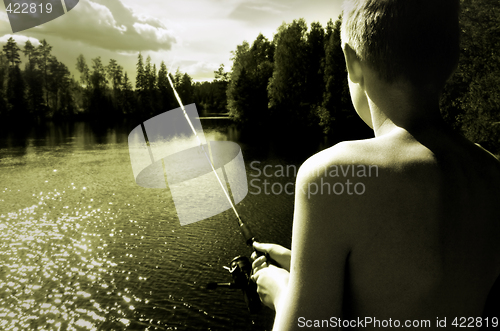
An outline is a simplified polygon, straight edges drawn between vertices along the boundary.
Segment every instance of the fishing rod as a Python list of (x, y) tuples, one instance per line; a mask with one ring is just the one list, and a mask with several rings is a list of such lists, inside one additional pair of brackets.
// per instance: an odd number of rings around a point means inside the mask
[[(247, 256), (238, 256), (231, 260), (230, 267), (224, 267), (232, 276), (234, 282), (228, 283), (218, 283), (214, 282), (207, 284), (206, 289), (214, 289), (220, 287), (235, 289), (241, 289), (250, 312), (254, 313), (260, 310), (261, 306), (260, 298), (257, 293), (257, 287), (250, 277), (252, 273), (252, 265)], [(257, 241), (252, 232), (247, 224), (243, 222), (237, 211), (235, 206), (228, 193), (222, 181), (217, 173), (214, 165), (207, 152), (190, 119), (170, 77), (169, 73), (166, 74), (171, 87), (187, 121), (197, 140), (199, 145), (209, 164), (237, 219), (240, 231), (244, 238), (247, 245), (259, 256), (265, 255), (269, 263), (277, 264), (267, 254), (257, 251), (253, 248), (253, 243)]]

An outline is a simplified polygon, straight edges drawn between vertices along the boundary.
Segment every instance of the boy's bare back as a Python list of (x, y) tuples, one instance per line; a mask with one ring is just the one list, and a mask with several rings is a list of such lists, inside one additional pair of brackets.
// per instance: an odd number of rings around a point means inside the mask
[[(342, 25), (342, 44), (347, 66), (349, 88), (353, 105), (361, 119), (374, 130), (375, 138), (366, 140), (341, 143), (313, 156), (302, 165), (297, 176), (290, 270), (263, 265), (262, 259), (254, 261), (254, 275), (261, 297), (276, 309), (275, 330), (292, 330), (308, 327), (334, 328), (347, 325), (339, 322), (339, 318), (349, 321), (348, 325), (355, 328), (414, 326), (437, 328), (456, 328), (457, 318), (467, 318), (467, 327), (477, 327), (488, 322), (479, 318), (488, 310), (488, 300), (493, 299), (500, 303), (499, 283), (494, 285), (500, 274), (500, 216), (498, 209), (500, 193), (500, 162), (491, 154), (450, 130), (441, 119), (439, 108), (440, 95), (447, 79), (453, 72), (458, 62), (459, 46), (458, 0), (346, 0)], [(366, 318), (382, 321), (398, 321), (399, 325), (357, 324)], [(360, 171), (328, 171), (333, 168), (346, 169), (350, 166), (357, 170), (377, 168), (376, 175)], [(497, 310), (490, 317), (500, 318)]]
[[(500, 217), (498, 213), (498, 198), (500, 194), (500, 163), (490, 154), (462, 138), (441, 128), (425, 129), (412, 133), (397, 127), (388, 134), (370, 140), (342, 143), (313, 157), (304, 168), (312, 173), (300, 175), (311, 178), (322, 169), (337, 165), (378, 165), (378, 176), (364, 177), (348, 176), (340, 181), (363, 182), (366, 192), (360, 196), (350, 195), (314, 197), (315, 208), (326, 211), (331, 210), (321, 221), (335, 224), (331, 231), (345, 231), (350, 247), (346, 264), (347, 276), (343, 296), (343, 318), (372, 317), (379, 319), (431, 319), (434, 325), (436, 318), (447, 318), (449, 327), (455, 317), (481, 317), (488, 294), (500, 271)], [(323, 172), (323, 183), (327, 181), (333, 186), (340, 178), (325, 176)], [(328, 264), (328, 257), (336, 254), (323, 249), (320, 253)], [(325, 242), (322, 247), (332, 247), (325, 243), (331, 239), (325, 230), (325, 236), (316, 238)], [(335, 222), (333, 218), (341, 219), (342, 227)]]

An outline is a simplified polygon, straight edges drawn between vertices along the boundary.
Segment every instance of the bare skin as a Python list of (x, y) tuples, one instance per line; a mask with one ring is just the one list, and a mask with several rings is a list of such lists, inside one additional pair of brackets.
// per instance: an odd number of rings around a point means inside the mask
[[(389, 84), (379, 80), (376, 74), (356, 57), (348, 44), (344, 50), (348, 69), (351, 98), (360, 117), (375, 130), (375, 138), (361, 141), (344, 142), (315, 155), (304, 163), (298, 174), (290, 264), (289, 270), (267, 265), (264, 257), (254, 261), (254, 275), (262, 301), (276, 310), (274, 330), (288, 330), (303, 329), (298, 322), (301, 317), (307, 320), (330, 320), (331, 316), (346, 319), (372, 317), (381, 320), (431, 320), (431, 328), (436, 328), (436, 318), (447, 318), (447, 328), (456, 328), (451, 325), (455, 317), (481, 317), (487, 297), (500, 273), (500, 215), (498, 211), (500, 192), (500, 162), (489, 153), (446, 128), (439, 116), (438, 102), (439, 93), (417, 90), (403, 82)], [(350, 173), (336, 177), (324, 174), (324, 169), (350, 165), (377, 165), (379, 176), (363, 177)], [(348, 179), (352, 184), (363, 183), (365, 190), (363, 194), (334, 194), (325, 190), (339, 182), (345, 184)], [(256, 246), (257, 250), (266, 251), (277, 261), (285, 261), (290, 252), (272, 245)], [(324, 188), (323, 194), (311, 194), (314, 184)], [(364, 325), (369, 330), (374, 325)]]

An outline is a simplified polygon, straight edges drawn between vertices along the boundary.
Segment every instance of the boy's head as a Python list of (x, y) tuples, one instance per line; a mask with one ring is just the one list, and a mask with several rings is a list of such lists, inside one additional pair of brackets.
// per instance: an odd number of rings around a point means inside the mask
[(399, 80), (404, 80), (417, 87), (436, 90), (441, 90), (444, 84), (455, 69), (458, 62), (459, 50), (459, 26), (458, 22), (459, 0), (345, 0), (341, 35), (343, 49), (347, 43), (356, 54), (359, 59), (363, 61), (377, 73), (381, 79), (389, 83)]

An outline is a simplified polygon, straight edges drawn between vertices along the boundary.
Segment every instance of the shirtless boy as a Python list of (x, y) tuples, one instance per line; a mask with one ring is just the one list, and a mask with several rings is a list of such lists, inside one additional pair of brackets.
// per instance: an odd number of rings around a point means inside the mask
[[(492, 155), (450, 130), (442, 121), (439, 110), (439, 97), (445, 82), (456, 68), (459, 53), (458, 0), (350, 0), (345, 3), (342, 31), (342, 41), (348, 72), (348, 81), (353, 104), (360, 117), (374, 130), (375, 139), (343, 142), (313, 156), (301, 166), (297, 179), (291, 251), (277, 245), (255, 244), (257, 250), (268, 252), (281, 266), (268, 265), (264, 256), (254, 260), (254, 277), (261, 300), (276, 311), (274, 330), (292, 330), (313, 327), (333, 328), (347, 325), (332, 323), (340, 319), (353, 321), (349, 326), (360, 329), (381, 328), (381, 325), (357, 323), (368, 318), (386, 321), (385, 326), (417, 326), (423, 327), (426, 320), (430, 321), (429, 329), (437, 328), (437, 322), (446, 319), (446, 327), (456, 329), (452, 324), (457, 317), (474, 318), (473, 327), (491, 325), (491, 317), (500, 317), (500, 311), (492, 308), (498, 301), (500, 265), (500, 162)], [(333, 165), (377, 165), (378, 176), (355, 178), (351, 172), (340, 178), (330, 176), (324, 170)], [(362, 194), (333, 194), (327, 187), (348, 179), (352, 182), (363, 181), (366, 191)], [(324, 187), (323, 192), (315, 194), (307, 191), (311, 184)]]

